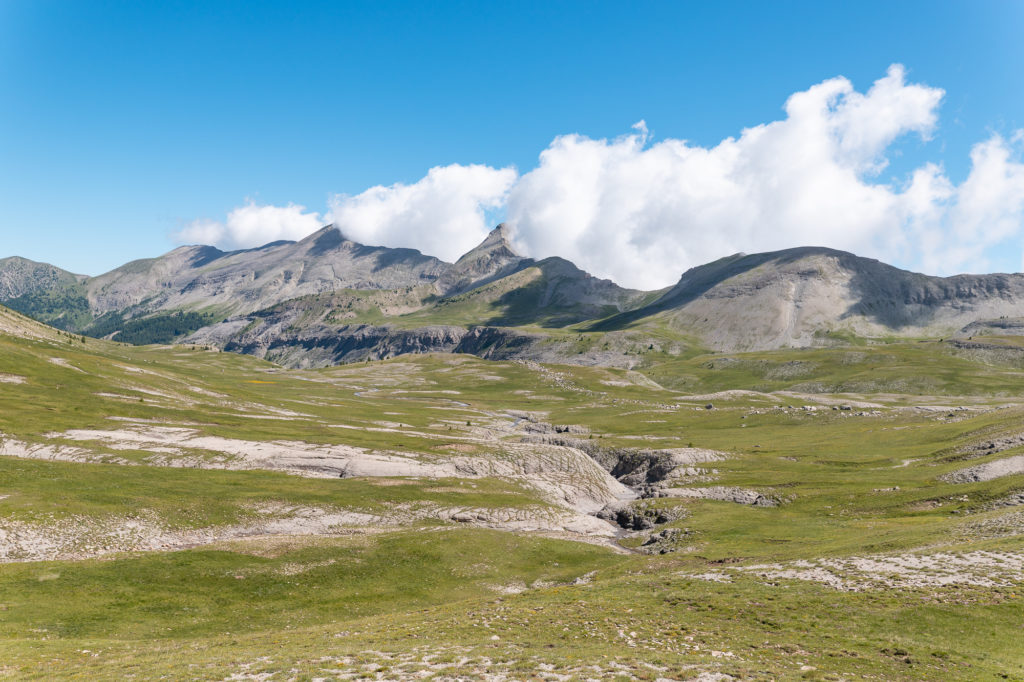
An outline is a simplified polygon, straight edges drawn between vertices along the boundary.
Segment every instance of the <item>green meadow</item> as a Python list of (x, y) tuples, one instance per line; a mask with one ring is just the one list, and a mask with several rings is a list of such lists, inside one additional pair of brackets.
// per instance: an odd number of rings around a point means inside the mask
[[(1024, 474), (971, 483), (946, 483), (945, 474), (1024, 453), (1024, 380), (1014, 339), (993, 340), (1004, 352), (974, 352), (934, 339), (884, 343), (855, 339), (834, 347), (733, 354), (645, 349), (634, 370), (495, 362), (454, 355), (409, 356), (317, 370), (289, 370), (249, 357), (182, 346), (131, 346), (48, 331), (15, 316), (24, 332), (0, 335), (0, 548), (32, 544), (41, 560), (6, 555), (0, 566), (0, 675), (13, 679), (692, 679), (714, 673), (738, 679), (1024, 680), (1024, 525)], [(723, 453), (688, 487), (757, 490), (776, 506), (668, 495), (633, 503), (672, 514), (669, 522), (600, 542), (564, 533), (466, 523), (416, 510), (464, 509), (487, 514), (555, 514), (559, 502), (531, 483), (529, 472), (439, 476), (328, 477), (237, 467), (215, 447), (220, 442), (342, 448), (438, 465), (460, 455), (506, 462), (523, 438), (514, 428), (522, 419), (572, 427), (591, 446), (620, 452), (700, 448)], [(341, 530), (264, 533), (246, 529), (269, 514), (300, 521), (305, 510), (379, 518), (408, 513), (400, 523), (351, 523)], [(120, 550), (118, 529), (131, 521), (158, 537), (189, 540)], [(109, 433), (171, 433), (165, 450)], [(664, 554), (645, 551), (652, 534), (668, 531)], [(580, 344), (603, 344), (598, 332), (580, 333)], [(988, 455), (976, 445), (1008, 438)]]

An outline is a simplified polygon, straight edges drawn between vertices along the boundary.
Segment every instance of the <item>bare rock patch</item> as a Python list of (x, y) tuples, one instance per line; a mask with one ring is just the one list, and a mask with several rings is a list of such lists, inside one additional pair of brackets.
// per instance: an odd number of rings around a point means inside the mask
[(942, 476), (942, 480), (953, 483), (970, 483), (987, 481), (1006, 476), (1024, 474), (1024, 455), (1018, 455), (962, 469)]

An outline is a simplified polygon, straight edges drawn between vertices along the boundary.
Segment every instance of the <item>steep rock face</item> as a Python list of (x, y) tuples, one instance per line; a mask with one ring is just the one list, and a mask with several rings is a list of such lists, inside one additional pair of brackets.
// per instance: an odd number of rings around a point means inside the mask
[[(319, 324), (296, 328), (281, 320), (262, 320), (241, 330), (229, 330), (219, 344), (226, 350), (254, 355), (290, 367), (306, 368), (328, 366), (342, 363), (384, 359), (410, 353), (467, 353), (490, 359), (510, 359), (518, 357), (530, 357), (533, 345), (544, 337), (522, 333), (511, 329), (481, 327), (470, 330), (461, 327), (437, 325), (410, 329), (396, 329), (392, 327), (366, 324), (336, 326)], [(188, 342), (201, 343), (212, 342), (219, 326), (231, 326), (231, 321), (209, 328), (191, 336)]]
[(297, 330), (283, 330), (273, 324), (259, 326), (232, 337), (224, 346), (225, 350), (250, 354), (287, 366), (303, 368), (325, 366), (368, 359), (377, 360), (410, 353), (453, 352), (468, 331), (458, 327), (433, 326), (410, 330), (401, 330), (383, 326), (367, 325), (347, 325), (339, 327), (323, 325), (313, 325)]
[(465, 333), (453, 352), (472, 354), (487, 359), (500, 360), (535, 357), (529, 350), (545, 337), (540, 335), (523, 333), (512, 329), (491, 327), (477, 327)]
[(97, 314), (140, 305), (147, 311), (164, 309), (214, 307), (235, 313), (251, 312), (296, 297), (341, 289), (390, 289), (433, 282), (445, 271), (447, 264), (414, 250), (364, 246), (346, 239), (331, 225), (297, 242), (275, 242), (255, 249), (225, 253), (208, 246), (183, 246), (159, 258), (133, 262), (88, 281), (89, 300)]
[(1024, 274), (964, 275), (942, 278), (908, 272), (873, 260), (825, 248), (807, 247), (757, 255), (738, 254), (685, 272), (679, 283), (650, 305), (623, 316), (615, 325), (651, 315), (663, 316), (676, 328), (698, 334), (710, 347), (722, 350), (754, 350), (815, 345), (829, 332), (848, 332), (865, 336), (947, 335), (979, 318), (1020, 315), (1024, 310)]
[(638, 365), (643, 350), (659, 342), (642, 331), (611, 332), (602, 336), (603, 342), (582, 351), (577, 345), (575, 336), (532, 333), (509, 327), (485, 326), (464, 327), (455, 325), (429, 324), (404, 329), (384, 324), (340, 324), (304, 319), (305, 311), (285, 303), (254, 315), (236, 317), (203, 328), (182, 339), (182, 343), (215, 346), (231, 351), (251, 354), (292, 368), (309, 368), (394, 357), (406, 353), (464, 353), (495, 360), (519, 359), (540, 362), (630, 368)]

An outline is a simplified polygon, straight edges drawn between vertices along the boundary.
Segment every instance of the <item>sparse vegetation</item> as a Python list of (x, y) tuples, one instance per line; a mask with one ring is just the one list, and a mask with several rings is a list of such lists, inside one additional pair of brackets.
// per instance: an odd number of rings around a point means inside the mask
[[(669, 355), (644, 347), (641, 370), (489, 362), (466, 356), (426, 355), (309, 371), (285, 370), (254, 358), (185, 347), (139, 347), (62, 335), (12, 315), (0, 319), (0, 391), (0, 522), (23, 545), (41, 532), (65, 558), (0, 564), (3, 618), (0, 641), (7, 673), (19, 678), (155, 676), (221, 678), (236, 674), (311, 677), (372, 670), (395, 679), (417, 673), (469, 677), (500, 673), (524, 677), (545, 665), (569, 675), (678, 676), (678, 670), (719, 672), (736, 678), (830, 676), (945, 680), (1024, 675), (1018, 628), (1024, 609), (1020, 576), (1007, 568), (1024, 554), (1024, 529), (1013, 501), (1024, 488), (1021, 475), (974, 483), (946, 483), (943, 474), (1023, 452), (1006, 434), (1019, 433), (1021, 388), (1013, 369), (965, 356), (948, 344), (908, 342), (796, 351)], [(681, 486), (760, 491), (779, 505), (754, 506), (694, 497), (652, 497), (636, 507), (658, 525), (626, 534), (620, 544), (644, 553), (624, 554), (569, 539), (478, 527), (477, 513), (550, 514), (558, 505), (528, 478), (509, 477), (499, 465), (491, 476), (311, 478), (275, 471), (234, 471), (216, 441), (128, 442), (106, 434), (187, 431), (193, 438), (357, 448), (431, 463), (478, 457), (497, 463), (518, 461), (513, 449), (545, 422), (606, 452), (687, 447), (727, 453)], [(937, 555), (994, 558), (936, 583), (928, 567), (859, 574), (865, 558)], [(83, 461), (53, 461), (16, 444), (82, 454)], [(859, 591), (839, 590), (825, 579), (866, 585)], [(592, 345), (590, 333), (575, 333), (571, 342)], [(340, 514), (339, 526), (322, 525), (324, 514)], [(291, 534), (266, 535), (263, 529), (295, 527)], [(1004, 442), (993, 455), (980, 446)]]

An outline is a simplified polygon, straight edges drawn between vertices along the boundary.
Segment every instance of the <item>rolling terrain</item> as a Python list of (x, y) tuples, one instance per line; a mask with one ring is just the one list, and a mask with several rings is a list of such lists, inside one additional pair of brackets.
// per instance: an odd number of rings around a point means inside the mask
[(0, 261), (0, 300), (16, 310), (70, 332), (137, 344), (183, 342), (245, 353), (295, 368), (311, 368), (418, 353), (469, 353), (485, 358), (635, 368), (643, 365), (643, 352), (656, 349), (681, 357), (704, 350), (732, 352), (845, 345), (850, 338), (870, 340), (996, 336), (1019, 333), (1024, 312), (1024, 274), (961, 275), (943, 278), (913, 273), (848, 253), (813, 246), (755, 255), (738, 254), (686, 271), (675, 286), (652, 292), (631, 290), (592, 276), (560, 257), (532, 260), (515, 253), (507, 226), (500, 225), (477, 247), (452, 264), (410, 250), (363, 246), (349, 240), (331, 225), (298, 242), (277, 242), (246, 251), (224, 252), (209, 246), (184, 246), (156, 259), (135, 261), (92, 279), (15, 257)]
[(872, 341), (848, 335), (841, 345), (751, 351), (641, 349), (635, 368), (489, 360), (461, 353), (425, 353), (323, 368), (289, 369), (254, 357), (187, 345), (137, 346), (69, 334), (0, 307), (0, 669), (11, 678), (388, 679), (931, 679), (1024, 679), (1020, 634), (1024, 580), (1024, 349), (1018, 336)]

